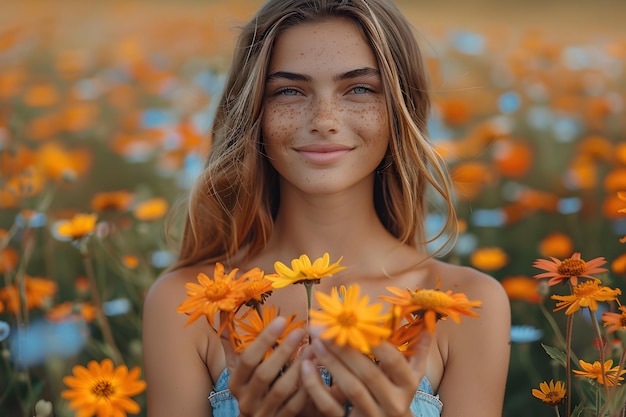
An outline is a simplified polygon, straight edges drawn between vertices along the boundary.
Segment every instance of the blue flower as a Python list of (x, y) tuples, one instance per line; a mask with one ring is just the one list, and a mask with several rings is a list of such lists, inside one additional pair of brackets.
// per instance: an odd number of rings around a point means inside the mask
[(544, 333), (543, 330), (539, 329), (529, 325), (513, 325), (511, 328), (510, 335), (511, 341), (515, 343), (528, 343), (537, 341), (542, 338)]

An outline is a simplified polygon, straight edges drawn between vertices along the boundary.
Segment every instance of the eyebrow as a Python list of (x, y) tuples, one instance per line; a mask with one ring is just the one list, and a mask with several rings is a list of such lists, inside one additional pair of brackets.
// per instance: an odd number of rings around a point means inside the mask
[[(333, 81), (338, 81), (356, 78), (365, 76), (380, 77), (380, 72), (376, 69), (369, 67), (365, 67), (348, 71), (333, 77)], [(284, 71), (278, 71), (271, 74), (267, 77), (266, 82), (270, 82), (277, 79), (285, 79), (293, 81), (304, 81), (309, 82), (313, 79), (310, 76), (303, 74)]]

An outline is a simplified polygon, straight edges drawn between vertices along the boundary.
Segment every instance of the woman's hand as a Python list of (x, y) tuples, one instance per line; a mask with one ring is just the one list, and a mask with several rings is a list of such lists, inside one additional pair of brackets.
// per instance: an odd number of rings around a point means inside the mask
[(312, 400), (323, 415), (329, 417), (341, 417), (346, 415), (346, 400), (353, 406), (349, 417), (408, 417), (412, 416), (409, 408), (426, 370), (426, 364), (431, 337), (425, 330), (420, 336), (417, 348), (419, 352), (408, 361), (395, 346), (386, 342), (372, 349), (372, 353), (379, 359), (379, 364), (375, 363), (367, 356), (349, 347), (337, 347), (333, 343), (315, 339), (312, 344), (318, 363), (326, 367), (334, 379), (332, 385), (329, 389), (315, 373), (318, 373), (312, 361), (305, 359), (301, 365), (303, 384)]
[(304, 406), (307, 399), (307, 394), (305, 390), (299, 387), (300, 373), (300, 358), (285, 370), (303, 338), (306, 333), (301, 329), (295, 329), (286, 336), (280, 345), (276, 347), (270, 356), (264, 360), (265, 351), (275, 346), (286, 325), (286, 320), (282, 317), (278, 317), (269, 324), (260, 334), (257, 339), (240, 354), (234, 353), (228, 342), (223, 342), (226, 353), (227, 365), (230, 371), (229, 388), (237, 400), (241, 416), (249, 417), (256, 416), (264, 416), (288, 417), (297, 415)]

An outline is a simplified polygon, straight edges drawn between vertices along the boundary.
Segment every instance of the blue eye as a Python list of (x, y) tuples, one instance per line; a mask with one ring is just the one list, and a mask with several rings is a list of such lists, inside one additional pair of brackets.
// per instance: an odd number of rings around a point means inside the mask
[(358, 94), (365, 94), (371, 91), (369, 88), (362, 86), (357, 86), (352, 89), (353, 93)]
[(299, 94), (299, 92), (297, 90), (289, 88), (284, 88), (286, 89), (281, 89), (278, 93), (279, 95), (290, 96), (294, 96)]

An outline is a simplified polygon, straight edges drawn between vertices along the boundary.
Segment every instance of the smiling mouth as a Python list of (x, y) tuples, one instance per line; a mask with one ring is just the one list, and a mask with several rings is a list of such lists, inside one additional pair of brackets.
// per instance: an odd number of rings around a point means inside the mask
[(351, 150), (349, 149), (339, 149), (335, 150), (322, 151), (304, 150), (298, 150), (299, 154), (303, 156), (306, 160), (312, 163), (320, 165), (325, 165), (333, 163), (339, 160)]

